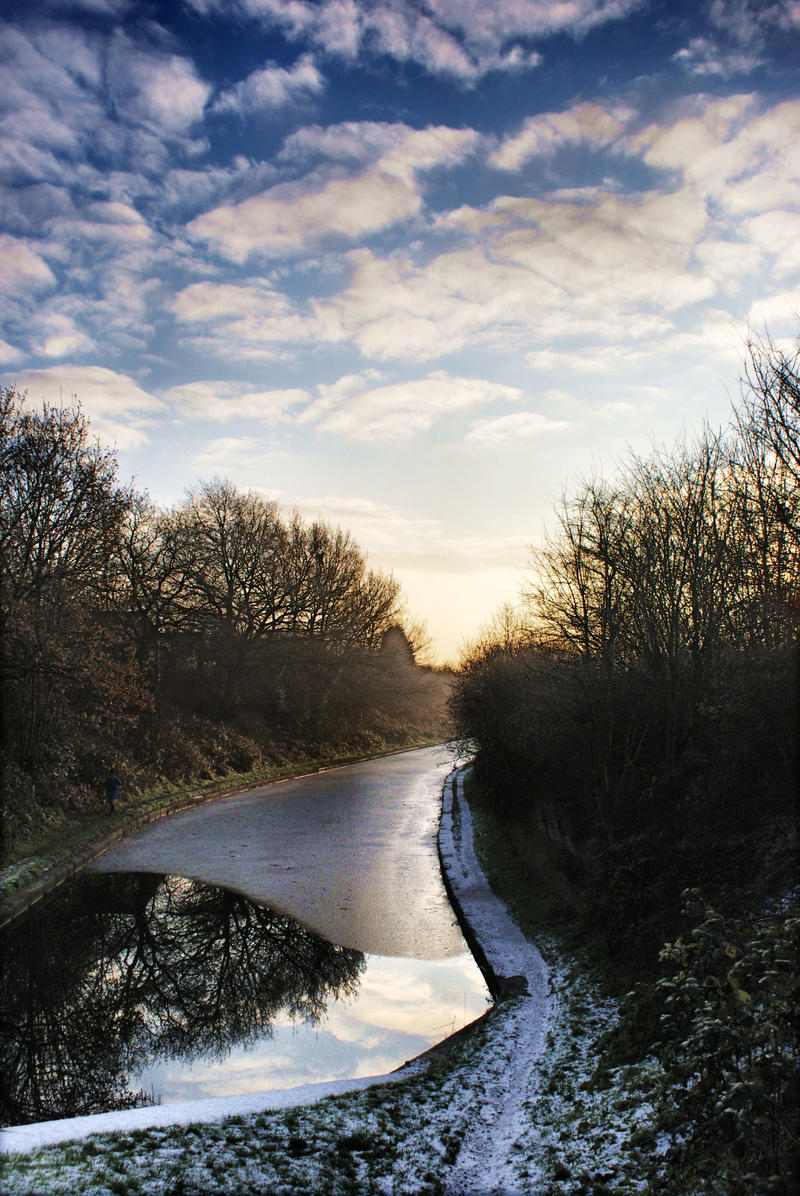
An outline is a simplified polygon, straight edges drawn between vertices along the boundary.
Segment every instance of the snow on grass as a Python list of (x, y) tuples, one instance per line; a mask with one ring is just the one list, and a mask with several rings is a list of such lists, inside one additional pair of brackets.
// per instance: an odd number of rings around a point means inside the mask
[[(654, 1142), (647, 1096), (654, 1079), (647, 1067), (607, 1072), (602, 1087), (593, 1082), (603, 1035), (617, 1015), (614, 1002), (600, 996), (587, 970), (550, 935), (540, 939), (548, 964), (490, 890), (476, 859), (468, 807), (446, 790), (440, 839), (443, 861), (453, 892), (495, 976), (524, 975), (529, 993), (503, 1000), (443, 1048), (435, 1048), (413, 1071), (314, 1103), (242, 1113), (228, 1097), (213, 1101), (214, 1111), (197, 1109), (197, 1124), (152, 1126), (99, 1134), (101, 1119), (79, 1119), (91, 1135), (4, 1158), (3, 1191), (10, 1196), (84, 1193), (106, 1196), (265, 1192), (373, 1193), (395, 1196), (447, 1193), (483, 1196), (529, 1192), (549, 1196), (645, 1191)], [(170, 1108), (131, 1111), (170, 1118)], [(303, 1102), (304, 1090), (282, 1095), (289, 1102)]]
[(34, 856), (25, 858), (0, 870), (0, 895), (4, 895), (28, 880), (40, 869), (41, 857)]

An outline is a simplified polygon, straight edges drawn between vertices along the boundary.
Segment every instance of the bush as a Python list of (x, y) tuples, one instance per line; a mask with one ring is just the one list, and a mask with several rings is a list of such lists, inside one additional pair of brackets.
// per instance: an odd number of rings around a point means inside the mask
[(659, 957), (665, 973), (656, 981), (638, 985), (621, 1011), (620, 1026), (610, 1036), (620, 1042), (636, 1026), (647, 1027), (643, 1047), (651, 1036), (663, 1073), (656, 1099), (657, 1128), (667, 1131), (672, 1141), (665, 1160), (672, 1182), (681, 1192), (712, 1191), (737, 1196), (765, 1191), (785, 1191), (778, 1184), (800, 1176), (800, 917), (777, 913), (754, 920), (727, 918), (706, 903), (696, 889), (683, 894), (684, 935), (664, 945)]

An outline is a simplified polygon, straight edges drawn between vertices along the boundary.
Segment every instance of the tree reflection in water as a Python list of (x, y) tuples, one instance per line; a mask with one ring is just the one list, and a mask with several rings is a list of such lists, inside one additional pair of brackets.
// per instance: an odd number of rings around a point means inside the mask
[(328, 943), (288, 917), (259, 906), (230, 891), (181, 878), (147, 874), (120, 874), (82, 879), (2, 934), (0, 1111), (3, 1124), (20, 1124), (142, 1104), (143, 1096), (127, 1089), (127, 1078), (158, 1058), (223, 1059), (234, 1045), (247, 1045), (269, 1034), (279, 1012), (300, 1021), (318, 1022), (330, 1000), (355, 994), (366, 962), (362, 953)]

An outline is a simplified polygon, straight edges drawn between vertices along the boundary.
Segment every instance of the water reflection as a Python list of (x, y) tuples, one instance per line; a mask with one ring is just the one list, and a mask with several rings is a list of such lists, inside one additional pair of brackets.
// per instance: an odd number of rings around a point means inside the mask
[(317, 1022), (331, 999), (354, 994), (365, 965), (364, 954), (328, 943), (289, 918), (255, 904), (230, 891), (177, 878), (143, 873), (84, 878), (3, 934), (0, 997), (2, 1007), (0, 1105), (3, 1124), (19, 1124), (142, 1104), (142, 1094), (132, 1090), (130, 1080), (161, 1059), (220, 1061), (272, 1033), (275, 1021)]
[(399, 959), (368, 955), (356, 996), (343, 1001), (332, 1001), (320, 1021), (312, 1025), (294, 1022), (285, 1013), (277, 1016), (271, 1037), (245, 1049), (235, 1047), (223, 1061), (194, 1060), (190, 1063), (168, 1059), (149, 1066), (136, 1076), (135, 1083), (154, 1093), (166, 1104), (176, 1101), (248, 1093), (277, 1088), (291, 1088), (315, 1082), (386, 1074), (483, 1014), (490, 999), (473, 957), (466, 951), (461, 956), (435, 961)]

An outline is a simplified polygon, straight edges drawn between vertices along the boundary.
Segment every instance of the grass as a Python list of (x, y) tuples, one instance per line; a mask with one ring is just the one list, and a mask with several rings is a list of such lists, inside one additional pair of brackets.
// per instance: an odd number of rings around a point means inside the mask
[[(97, 1136), (85, 1142), (68, 1144), (6, 1159), (4, 1192), (19, 1194), (101, 1193), (120, 1183), (157, 1196), (174, 1192), (325, 1192), (335, 1196), (350, 1192), (434, 1193), (441, 1190), (436, 1177), (446, 1157), (453, 1159), (472, 1115), (468, 1103), (468, 1076), (477, 1069), (485, 1038), (479, 1031), (463, 1037), (451, 1053), (423, 1077), (328, 1100), (318, 1105), (233, 1118), (221, 1123)], [(445, 1135), (436, 1129), (447, 1126)]]
[(141, 820), (178, 809), (198, 797), (208, 798), (266, 783), (274, 782), (382, 756), (433, 745), (442, 741), (430, 738), (391, 748), (386, 748), (356, 755), (334, 755), (327, 757), (302, 757), (285, 764), (266, 766), (253, 771), (173, 784), (163, 783), (144, 790), (131, 789), (124, 794), (113, 813), (103, 808), (83, 811), (53, 811), (53, 822), (6, 841), (0, 854), (0, 899), (7, 898), (28, 886), (48, 870), (116, 833), (125, 833), (138, 825)]

